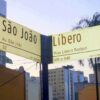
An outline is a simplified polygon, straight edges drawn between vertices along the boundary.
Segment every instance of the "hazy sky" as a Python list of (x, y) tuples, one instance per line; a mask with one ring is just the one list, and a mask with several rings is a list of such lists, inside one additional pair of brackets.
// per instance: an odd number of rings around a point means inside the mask
[[(6, 0), (7, 2), (7, 18), (18, 23), (26, 26), (45, 35), (58, 33), (70, 31), (78, 22), (81, 19), (85, 17), (90, 17), (96, 12), (100, 12), (100, 1), (98, 0)], [(22, 61), (22, 63), (25, 63), (23, 60)], [(15, 58), (14, 55), (13, 57)], [(20, 58), (19, 60), (21, 61)], [(31, 64), (30, 66), (32, 66)], [(18, 58), (17, 59), (18, 61)]]
[(100, 1), (98, 0), (6, 0), (7, 2), (7, 17), (12, 20), (28, 27), (41, 33), (46, 35), (51, 34), (59, 33), (69, 31), (74, 27), (81, 18), (92, 16), (95, 12), (99, 12), (100, 10)]

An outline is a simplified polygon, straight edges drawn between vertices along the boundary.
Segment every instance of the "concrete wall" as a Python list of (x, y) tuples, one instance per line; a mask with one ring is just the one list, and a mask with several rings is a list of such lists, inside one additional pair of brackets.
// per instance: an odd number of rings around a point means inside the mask
[(0, 100), (25, 100), (25, 94), (24, 79), (24, 73), (17, 71), (9, 69), (4, 67), (0, 67)]
[[(96, 100), (96, 90), (95, 85), (87, 85), (85, 88), (80, 91), (79, 92), (79, 99), (77, 100)], [(100, 96), (100, 86), (99, 88), (99, 98)]]

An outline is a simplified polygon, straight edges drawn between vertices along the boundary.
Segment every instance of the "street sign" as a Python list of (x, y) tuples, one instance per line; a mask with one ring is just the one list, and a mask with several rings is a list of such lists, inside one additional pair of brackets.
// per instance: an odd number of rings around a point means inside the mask
[(65, 62), (68, 61), (73, 60), (77, 60), (87, 58), (100, 57), (100, 26), (98, 26), (94, 27), (88, 28), (76, 30), (75, 31), (67, 32), (55, 35), (52, 35), (52, 46), (53, 52), (52, 50), (53, 54), (53, 63)]
[(29, 59), (39, 62), (41, 62), (41, 36), (38, 32), (32, 31), (32, 30), (21, 25), (11, 21), (5, 18), (1, 17), (0, 18), (0, 50), (1, 50), (15, 54)]

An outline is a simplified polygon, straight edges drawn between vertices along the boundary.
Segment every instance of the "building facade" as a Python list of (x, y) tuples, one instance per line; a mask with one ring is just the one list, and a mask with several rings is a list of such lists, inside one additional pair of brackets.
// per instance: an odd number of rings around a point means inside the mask
[(74, 83), (77, 82), (83, 82), (84, 80), (84, 76), (82, 72), (77, 71), (73, 71), (70, 69), (64, 67), (62, 68), (54, 69), (50, 69), (49, 72), (49, 84), (52, 86), (53, 90), (53, 100), (75, 100), (75, 90)]
[(6, 1), (4, 0), (0, 0), (0, 16), (6, 17), (6, 10), (7, 6), (6, 5)]
[[(40, 81), (39, 77), (30, 77), (30, 74), (26, 73), (26, 100), (41, 100), (41, 94)], [(49, 100), (53, 100), (52, 92), (52, 88), (50, 85), (49, 87)]]
[[(49, 70), (49, 84), (52, 85), (53, 89), (53, 100), (71, 100), (70, 96), (71, 98), (70, 94), (71, 96), (71, 93), (72, 91), (70, 90), (73, 90), (74, 86), (73, 88), (70, 86), (73, 84), (73, 80), (71, 76), (71, 74), (72, 74), (70, 70), (63, 68), (59, 68), (57, 69), (53, 69)], [(72, 83), (70, 85), (70, 81), (71, 79)]]
[[(0, 66), (3, 66), (1, 65), (6, 66), (6, 63), (12, 63), (12, 60), (10, 59), (6, 56), (6, 52), (2, 51), (0, 51)], [(0, 0), (0, 16), (5, 17), (6, 17), (6, 12), (7, 14), (6, 10), (7, 12), (7, 4), (5, 0)]]
[[(5, 17), (6, 17), (6, 7), (7, 9), (6, 1), (4, 0), (0, 0), (0, 16)], [(6, 63), (6, 53), (2, 51), (0, 51), (0, 65), (5, 65)]]

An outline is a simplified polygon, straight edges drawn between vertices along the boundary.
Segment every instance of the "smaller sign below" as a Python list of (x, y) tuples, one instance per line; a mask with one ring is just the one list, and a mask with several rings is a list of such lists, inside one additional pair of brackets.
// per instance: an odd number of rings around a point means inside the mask
[(52, 35), (52, 41), (53, 57), (53, 63), (65, 62), (67, 61), (76, 60), (89, 58), (100, 57), (100, 26), (95, 26), (97, 27), (94, 27), (83, 29), (76, 30), (71, 32), (54, 35)]

